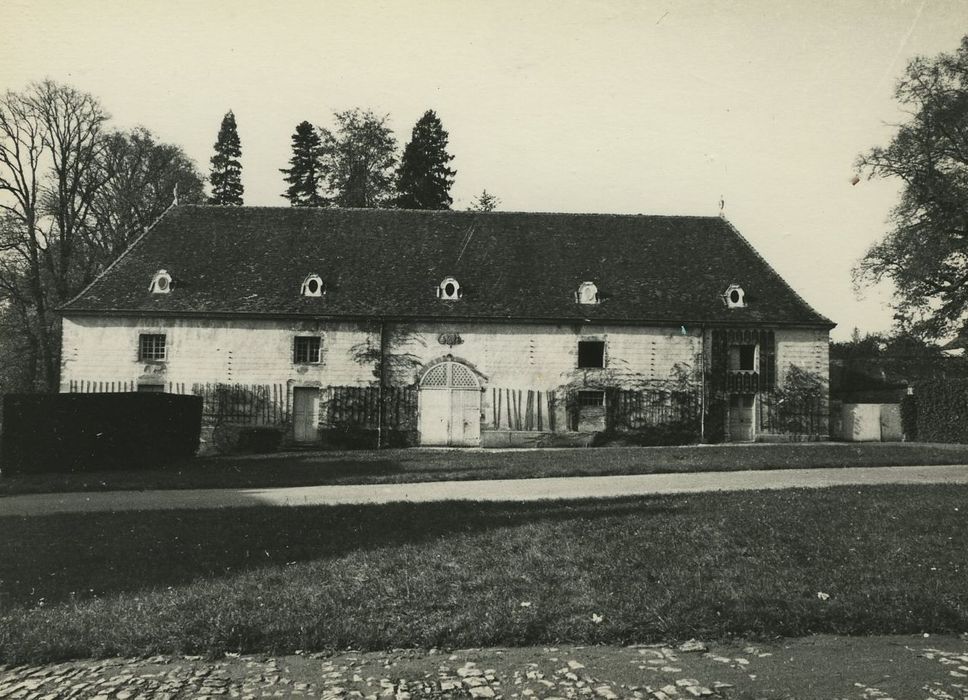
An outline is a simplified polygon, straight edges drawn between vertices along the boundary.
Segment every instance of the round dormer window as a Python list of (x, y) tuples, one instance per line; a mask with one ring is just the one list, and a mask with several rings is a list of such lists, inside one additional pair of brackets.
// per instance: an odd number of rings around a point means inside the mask
[(166, 270), (162, 269), (155, 273), (150, 284), (149, 289), (150, 292), (156, 294), (165, 294), (170, 293), (172, 285), (172, 277)]
[(598, 289), (594, 282), (584, 281), (579, 287), (576, 293), (576, 300), (581, 304), (596, 304), (599, 302)]
[(454, 277), (446, 277), (440, 284), (438, 288), (438, 297), (444, 300), (457, 300), (461, 297), (460, 289), (460, 285)]
[(746, 306), (744, 289), (740, 286), (736, 284), (731, 284), (722, 295), (726, 303), (729, 308), (742, 308)]
[(306, 277), (301, 286), (301, 295), (309, 297), (321, 297), (323, 293), (323, 284), (321, 278), (315, 274), (311, 274)]

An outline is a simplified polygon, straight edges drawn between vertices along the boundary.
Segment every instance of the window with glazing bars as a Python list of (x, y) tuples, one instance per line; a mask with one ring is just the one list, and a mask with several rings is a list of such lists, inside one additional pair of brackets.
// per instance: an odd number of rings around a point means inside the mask
[(314, 336), (296, 336), (294, 344), (294, 363), (319, 363), (321, 352), (321, 338)]
[(138, 356), (141, 361), (152, 360), (166, 360), (166, 334), (140, 334)]
[(596, 406), (599, 407), (604, 406), (605, 398), (604, 391), (578, 391), (578, 405), (584, 407)]

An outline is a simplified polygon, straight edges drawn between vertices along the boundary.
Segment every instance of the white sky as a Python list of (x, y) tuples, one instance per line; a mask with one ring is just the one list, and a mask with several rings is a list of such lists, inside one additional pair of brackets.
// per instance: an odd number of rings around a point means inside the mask
[(329, 127), (333, 111), (359, 106), (388, 114), (402, 147), (423, 111), (435, 108), (449, 134), (457, 179), (451, 194), (461, 209), (484, 187), (501, 198), (503, 210), (716, 215), (722, 194), (727, 216), (810, 304), (839, 324), (833, 337), (846, 339), (854, 325), (871, 332), (891, 326), (886, 292), (866, 291), (862, 301), (852, 292), (850, 268), (881, 234), (898, 190), (895, 183), (876, 181), (851, 185), (854, 158), (864, 149), (887, 142), (900, 115), (892, 96), (893, 83), (912, 56), (954, 50), (968, 27), (968, 2), (961, 0), (802, 2), (563, 2), (490, 0), (486, 2), (150, 2), (5, 0), (1, 6), (0, 89), (17, 89), (46, 76), (98, 95), (119, 128), (143, 124), (164, 140), (182, 145), (206, 174), (221, 117), (231, 107), (239, 124), (246, 205), (285, 205), (280, 169), (288, 164), (291, 133), (302, 119)]

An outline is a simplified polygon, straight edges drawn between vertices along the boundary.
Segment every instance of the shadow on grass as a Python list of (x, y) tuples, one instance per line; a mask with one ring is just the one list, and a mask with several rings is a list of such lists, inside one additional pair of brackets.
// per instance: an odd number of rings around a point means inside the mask
[(606, 502), (553, 502), (534, 504), (496, 504), (456, 502), (362, 506), (253, 507), (111, 513), (64, 514), (36, 517), (1, 517), (0, 526), (5, 535), (0, 543), (0, 609), (16, 606), (32, 606), (42, 599), (45, 605), (156, 588), (173, 587), (201, 580), (212, 580), (254, 570), (280, 568), (294, 563), (338, 558), (355, 551), (373, 551), (543, 522), (590, 521), (633, 514), (657, 518), (668, 514), (677, 508), (652, 500), (632, 499)]

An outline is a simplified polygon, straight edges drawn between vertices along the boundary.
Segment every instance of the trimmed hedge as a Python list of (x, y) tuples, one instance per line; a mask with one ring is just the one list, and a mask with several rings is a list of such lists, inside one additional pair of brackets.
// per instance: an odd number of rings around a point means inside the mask
[(155, 468), (195, 454), (199, 445), (202, 404), (201, 397), (158, 393), (73, 393), (75, 394), (7, 395), (3, 397), (4, 424), (0, 442), (0, 469), (4, 475), (31, 473), (74, 472), (121, 469)]
[(915, 387), (916, 404), (916, 432), (918, 441), (926, 442), (968, 443), (968, 379), (945, 378), (920, 382)]
[(900, 406), (902, 429), (905, 441), (916, 441), (919, 439), (917, 422), (918, 418), (918, 410), (917, 397), (914, 395), (906, 395), (901, 398)]

